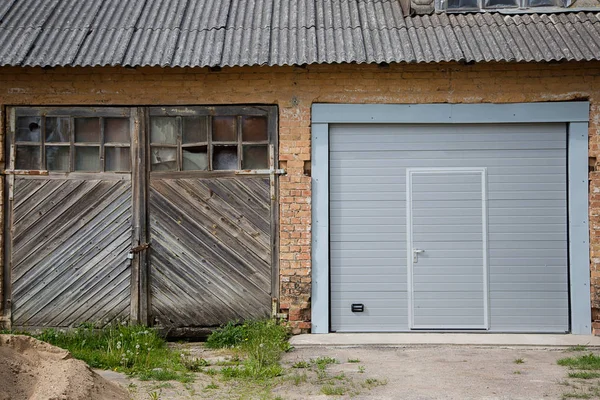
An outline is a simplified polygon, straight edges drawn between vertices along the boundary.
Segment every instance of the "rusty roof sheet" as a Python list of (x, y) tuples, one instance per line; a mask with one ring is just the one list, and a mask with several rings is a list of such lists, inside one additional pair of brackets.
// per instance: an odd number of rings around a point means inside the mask
[(113, 66), (211, 67), (253, 65), (295, 65), (320, 63), (445, 62), (452, 61), (475, 62), (498, 61), (537, 62), (567, 60), (600, 60), (600, 12), (566, 12), (531, 14), (472, 13), (458, 14), (438, 14), (404, 17), (398, 0), (72, 0), (4, 0), (0, 5), (0, 65), (23, 66)]

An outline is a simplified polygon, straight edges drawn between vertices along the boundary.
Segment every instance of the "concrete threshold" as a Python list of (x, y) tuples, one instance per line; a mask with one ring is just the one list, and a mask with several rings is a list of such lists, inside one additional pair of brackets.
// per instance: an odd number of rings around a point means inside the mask
[(305, 334), (292, 337), (289, 342), (296, 347), (329, 346), (368, 346), (391, 347), (418, 346), (447, 345), (476, 346), (513, 346), (542, 347), (561, 347), (582, 346), (600, 348), (600, 337), (589, 335), (555, 334), (519, 334), (467, 333), (331, 333), (329, 334)]

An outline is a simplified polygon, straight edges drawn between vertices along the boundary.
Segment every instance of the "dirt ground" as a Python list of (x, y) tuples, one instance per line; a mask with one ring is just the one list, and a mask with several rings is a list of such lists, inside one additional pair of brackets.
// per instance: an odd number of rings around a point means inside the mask
[[(200, 343), (183, 345), (192, 357), (203, 358), (210, 362), (204, 373), (197, 373), (195, 382), (184, 384), (177, 382), (141, 382), (113, 372), (100, 372), (107, 378), (120, 384), (129, 390), (133, 399), (273, 399), (391, 399), (417, 400), (422, 399), (528, 399), (563, 399), (578, 390), (578, 382), (567, 379), (567, 370), (555, 362), (561, 358), (578, 354), (563, 349), (516, 348), (451, 346), (389, 348), (373, 347), (352, 348), (328, 347), (309, 347), (297, 348), (284, 355), (282, 362), (286, 369), (284, 376), (276, 379), (266, 385), (257, 385), (224, 379), (217, 373), (205, 373), (211, 369), (217, 370), (231, 363), (231, 358), (225, 353), (217, 353), (204, 349)], [(322, 368), (318, 367), (316, 360), (321, 360)]]
[(93, 400), (122, 400), (130, 398), (128, 393), (120, 387), (103, 379), (89, 368), (84, 362), (70, 358), (70, 354), (66, 351), (29, 337), (17, 335), (0, 335), (0, 400)]

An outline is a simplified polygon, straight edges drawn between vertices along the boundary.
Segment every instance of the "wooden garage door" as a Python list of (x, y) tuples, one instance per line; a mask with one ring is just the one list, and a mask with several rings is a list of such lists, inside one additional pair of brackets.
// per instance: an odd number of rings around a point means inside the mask
[(266, 317), (270, 314), (276, 287), (273, 270), (276, 265), (275, 242), (275, 218), (276, 208), (273, 164), (275, 115), (272, 108), (188, 108), (185, 114), (177, 110), (152, 109), (150, 113), (150, 183), (149, 187), (150, 283), (151, 318), (154, 323), (169, 328), (216, 326), (234, 320)]
[(8, 204), (7, 227), (12, 306), (12, 327), (69, 327), (89, 322), (102, 326), (116, 319), (128, 319), (130, 312), (130, 286), (131, 272), (128, 254), (132, 244), (132, 202), (130, 145), (131, 141), (129, 113), (128, 109), (105, 109), (100, 112), (78, 109), (27, 109), (11, 115), (12, 122), (9, 126), (11, 149), (8, 182)]

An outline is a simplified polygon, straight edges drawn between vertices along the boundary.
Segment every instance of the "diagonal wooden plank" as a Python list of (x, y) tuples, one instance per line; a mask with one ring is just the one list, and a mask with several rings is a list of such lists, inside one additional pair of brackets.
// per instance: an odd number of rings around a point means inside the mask
[(186, 215), (194, 215), (193, 222), (203, 226), (206, 231), (228, 246), (228, 248), (236, 251), (240, 257), (245, 259), (249, 257), (248, 252), (268, 263), (271, 258), (271, 252), (269, 247), (264, 247), (250, 234), (246, 232), (236, 225), (235, 221), (230, 221), (219, 213), (216, 207), (208, 208), (183, 195), (185, 192), (175, 181), (169, 182), (164, 181), (153, 185), (153, 189), (155, 190), (172, 204), (185, 204), (186, 207), (182, 216), (182, 220), (187, 220)]
[[(176, 300), (176, 308), (180, 308), (180, 296), (185, 296), (185, 293), (194, 294), (195, 304), (192, 310), (198, 309), (209, 310), (217, 309), (214, 314), (231, 319), (235, 319), (238, 309), (251, 313), (254, 308), (261, 306), (261, 301), (251, 294), (247, 296), (240, 296), (241, 290), (244, 286), (245, 282), (236, 272), (231, 270), (222, 272), (228, 273), (228, 279), (223, 279), (225, 275), (218, 275), (211, 269), (201, 268), (196, 265), (192, 264), (195, 255), (191, 251), (184, 253), (178, 251), (174, 244), (168, 243), (168, 250), (159, 245), (153, 247), (151, 254), (152, 266), (155, 273), (151, 280), (151, 285), (167, 287), (171, 289), (172, 300)], [(173, 258), (173, 251), (183, 255)]]
[(49, 238), (45, 240), (31, 241), (23, 243), (18, 237), (13, 239), (13, 262), (15, 277), (20, 274), (19, 267), (22, 263), (26, 265), (34, 265), (37, 258), (53, 253), (58, 247), (62, 246), (68, 241), (78, 240), (86, 229), (87, 225), (97, 223), (99, 218), (103, 218), (113, 212), (111, 207), (120, 207), (125, 202), (130, 202), (130, 188), (115, 186), (113, 187), (105, 187), (100, 191), (96, 190), (92, 191), (82, 198), (81, 202), (88, 205), (76, 213), (77, 208), (73, 208), (64, 218), (59, 226), (47, 225), (42, 232), (39, 238)]
[(222, 184), (221, 180), (207, 180), (203, 183), (215, 194), (220, 197), (222, 202), (229, 204), (238, 210), (255, 226), (267, 234), (270, 230), (270, 220), (266, 214), (259, 212), (242, 199), (238, 198), (235, 194), (231, 192)]
[(176, 187), (182, 196), (201, 212), (208, 216), (213, 215), (212, 219), (217, 222), (222, 220), (233, 225), (250, 236), (258, 244), (270, 250), (270, 235), (252, 224), (249, 220), (245, 218), (244, 214), (223, 201), (217, 196), (201, 197), (200, 192), (204, 189), (208, 190), (201, 180), (178, 179), (165, 182), (173, 187)]
[[(21, 285), (20, 281), (23, 276), (28, 280), (46, 279), (46, 274), (52, 273), (54, 269), (69, 262), (75, 258), (88, 256), (93, 253), (86, 250), (89, 246), (94, 247), (112, 231), (110, 227), (120, 221), (123, 217), (128, 218), (131, 213), (130, 193), (125, 192), (113, 201), (114, 196), (107, 198), (111, 203), (100, 204), (94, 209), (100, 212), (94, 216), (87, 214), (78, 218), (75, 228), (61, 232), (57, 232), (51, 243), (43, 246), (42, 251), (33, 251), (25, 258), (21, 260), (15, 258), (13, 270), (13, 284), (17, 286)], [(36, 270), (32, 274), (32, 269)], [(87, 261), (83, 258), (82, 262)]]
[[(193, 242), (195, 246), (204, 246), (205, 250), (215, 255), (216, 259), (220, 259), (224, 261), (232, 267), (243, 267), (245, 275), (252, 277), (257, 276), (259, 277), (268, 271), (268, 261), (262, 260), (256, 257), (251, 253), (239, 248), (233, 249), (217, 238), (196, 222), (196, 216), (189, 216), (178, 210), (176, 206), (160, 196), (152, 196), (153, 192), (151, 194), (151, 207), (155, 207), (155, 213), (163, 213), (162, 223), (168, 226), (172, 233), (181, 230), (177, 240), (183, 240), (189, 237), (194, 238)], [(243, 252), (245, 257), (240, 257), (238, 252)], [(168, 210), (169, 215), (165, 214), (165, 210)], [(151, 218), (151, 224), (156, 222)]]
[[(56, 310), (49, 313), (48, 326), (61, 326), (68, 325), (67, 320), (80, 320), (85, 321), (86, 319), (83, 313), (93, 305), (105, 300), (110, 300), (114, 293), (110, 291), (112, 281), (123, 274), (130, 278), (130, 263), (127, 257), (130, 246), (129, 238), (127, 232), (123, 232), (119, 239), (110, 244), (110, 254), (107, 250), (108, 255), (103, 258), (97, 257), (98, 262), (91, 261), (92, 266), (81, 276), (81, 280), (66, 292), (69, 298), (68, 301), (58, 301), (53, 302), (53, 306)], [(108, 299), (104, 298), (108, 295)], [(66, 296), (63, 295), (63, 300)]]
[[(152, 314), (164, 325), (173, 327), (184, 326), (214, 326), (232, 319), (245, 319), (269, 316), (271, 304), (271, 267), (270, 248), (259, 258), (255, 252), (263, 252), (272, 239), (270, 235), (270, 198), (265, 198), (268, 188), (261, 187), (261, 182), (252, 185), (231, 183), (222, 184), (222, 179), (155, 179), (151, 182), (149, 204), (151, 242), (152, 246), (150, 254), (151, 272)], [(249, 196), (251, 201), (267, 202), (260, 210), (241, 203), (243, 198)], [(259, 232), (268, 239), (261, 242), (249, 234)], [(237, 194), (232, 193), (226, 186), (232, 186)], [(245, 193), (255, 191), (259, 193)]]
[(34, 204), (33, 202), (29, 202), (29, 199), (39, 190), (43, 188), (48, 182), (48, 180), (36, 179), (30, 179), (20, 178), (16, 177), (15, 180), (13, 197), (14, 197), (13, 209), (17, 212), (19, 212), (19, 208), (25, 203)]
[[(20, 290), (15, 292), (14, 311), (15, 320), (25, 323), (39, 313), (50, 314), (54, 311), (66, 306), (76, 290), (85, 290), (98, 279), (102, 280), (111, 270), (106, 268), (105, 262), (107, 255), (111, 254), (119, 245), (128, 247), (130, 242), (129, 232), (127, 228), (128, 223), (124, 222), (118, 231), (124, 231), (121, 237), (96, 252), (88, 262), (80, 266), (74, 267), (64, 267), (65, 273), (58, 276), (50, 282), (41, 282), (41, 288), (34, 293), (28, 290)], [(36, 326), (33, 322), (31, 325)]]

